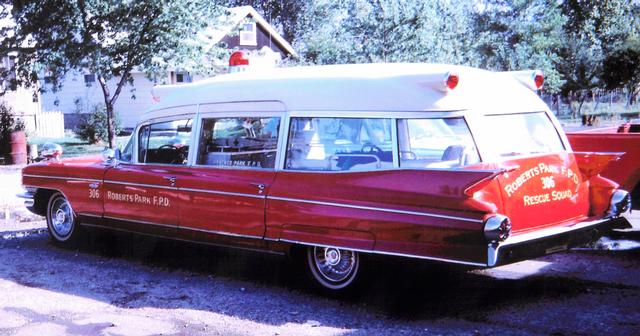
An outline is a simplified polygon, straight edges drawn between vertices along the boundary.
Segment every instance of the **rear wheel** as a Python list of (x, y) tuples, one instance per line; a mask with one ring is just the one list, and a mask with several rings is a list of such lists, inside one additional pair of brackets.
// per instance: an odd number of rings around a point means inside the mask
[(321, 247), (313, 246), (307, 248), (307, 265), (313, 278), (323, 287), (330, 290), (343, 290), (352, 284), (358, 275), (360, 255), (355, 251), (344, 249), (340, 249), (333, 247)]
[(68, 244), (76, 238), (78, 229), (77, 221), (75, 215), (69, 202), (62, 193), (56, 192), (51, 197), (48, 203), (46, 217), (48, 230), (54, 242), (62, 244)]

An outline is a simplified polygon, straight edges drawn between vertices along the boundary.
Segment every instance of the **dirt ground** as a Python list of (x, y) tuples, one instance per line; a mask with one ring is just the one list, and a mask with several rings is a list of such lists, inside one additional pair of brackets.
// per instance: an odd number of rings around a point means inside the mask
[[(458, 268), (393, 258), (368, 258), (363, 281), (359, 290), (342, 297), (332, 297), (313, 289), (298, 267), (283, 257), (164, 241), (136, 236), (92, 231), (75, 248), (59, 248), (51, 243), (42, 221), (0, 222), (0, 335), (456, 335), (461, 334), (472, 335), (640, 335), (640, 214), (636, 211), (631, 217), (637, 229), (601, 241), (597, 248), (584, 248), (498, 268), (472, 271)], [(16, 191), (16, 185), (3, 183), (12, 173), (0, 174), (0, 193), (9, 200), (8, 193)]]

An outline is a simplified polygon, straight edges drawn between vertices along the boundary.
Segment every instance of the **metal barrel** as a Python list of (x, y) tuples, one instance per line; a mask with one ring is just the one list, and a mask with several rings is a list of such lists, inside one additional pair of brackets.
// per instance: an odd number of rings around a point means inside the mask
[(11, 156), (13, 164), (27, 164), (27, 147), (26, 136), (24, 132), (20, 131), (11, 133)]

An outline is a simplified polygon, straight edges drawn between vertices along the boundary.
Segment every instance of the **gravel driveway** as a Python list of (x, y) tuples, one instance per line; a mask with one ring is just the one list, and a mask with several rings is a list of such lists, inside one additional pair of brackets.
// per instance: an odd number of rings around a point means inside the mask
[[(52, 245), (41, 221), (25, 223), (33, 227), (17, 230), (22, 223), (4, 224), (0, 228), (0, 335), (406, 335), (604, 335), (640, 335), (640, 244), (637, 232), (631, 232), (602, 243), (608, 246), (625, 245), (625, 250), (582, 249), (483, 271), (469, 271), (458, 268), (392, 258), (369, 258), (361, 289), (347, 296), (336, 298), (313, 290), (300, 270), (287, 258), (220, 248), (211, 248), (128, 235), (90, 231), (76, 248), (60, 248)], [(2, 182), (2, 194), (13, 188)], [(640, 225), (640, 214), (634, 213), (633, 222)]]

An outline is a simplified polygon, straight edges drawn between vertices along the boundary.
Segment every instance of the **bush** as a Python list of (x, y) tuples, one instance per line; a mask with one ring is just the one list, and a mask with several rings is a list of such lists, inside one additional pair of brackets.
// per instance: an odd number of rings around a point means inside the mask
[(25, 125), (23, 121), (19, 118), (15, 118), (10, 107), (3, 102), (0, 102), (0, 155), (8, 155), (10, 151), (11, 133), (15, 131), (22, 131), (25, 129)]
[[(108, 140), (108, 128), (106, 107), (103, 105), (96, 105), (91, 113), (82, 114), (80, 118), (80, 122), (76, 130), (77, 136), (82, 140), (94, 144)], [(115, 115), (115, 133), (117, 134), (121, 127), (120, 122)]]

